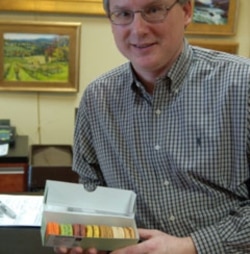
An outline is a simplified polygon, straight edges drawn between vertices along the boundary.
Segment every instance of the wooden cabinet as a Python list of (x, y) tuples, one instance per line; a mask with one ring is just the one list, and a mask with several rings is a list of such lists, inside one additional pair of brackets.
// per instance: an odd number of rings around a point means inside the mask
[(7, 155), (0, 157), (0, 192), (8, 193), (15, 192), (22, 192), (27, 191), (27, 183), (28, 173), (29, 161), (28, 136), (17, 136), (14, 144), (10, 147)]

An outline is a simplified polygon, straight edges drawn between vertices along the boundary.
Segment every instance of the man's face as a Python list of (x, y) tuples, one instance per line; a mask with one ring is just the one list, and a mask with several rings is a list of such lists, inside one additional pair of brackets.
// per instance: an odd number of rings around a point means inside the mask
[[(178, 56), (182, 49), (183, 40), (185, 27), (188, 25), (191, 19), (191, 4), (188, 3), (183, 6), (177, 3), (173, 7), (167, 14), (166, 18), (162, 21), (158, 23), (150, 23), (144, 20), (141, 13), (136, 13), (131, 24), (125, 25), (118, 25), (112, 24), (112, 31), (118, 48), (123, 55), (132, 62), (132, 64), (136, 72), (140, 74), (147, 72), (155, 73), (157, 75), (161, 74), (168, 69)], [(142, 10), (156, 4), (163, 4), (167, 7), (171, 6), (176, 0), (110, 0), (110, 12), (121, 10), (133, 10), (131, 11)]]

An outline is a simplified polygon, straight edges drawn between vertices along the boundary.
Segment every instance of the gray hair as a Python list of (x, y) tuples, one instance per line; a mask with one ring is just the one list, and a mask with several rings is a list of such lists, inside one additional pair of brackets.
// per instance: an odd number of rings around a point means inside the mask
[(103, 0), (103, 7), (106, 13), (109, 13), (109, 0)]
[[(109, 0), (103, 0), (103, 7), (106, 13), (109, 13)], [(178, 0), (179, 4), (183, 5), (184, 4), (190, 1), (191, 0)]]

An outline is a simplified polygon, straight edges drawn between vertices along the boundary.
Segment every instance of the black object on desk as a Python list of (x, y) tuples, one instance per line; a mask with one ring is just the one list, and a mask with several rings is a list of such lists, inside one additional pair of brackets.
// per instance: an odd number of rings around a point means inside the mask
[(5, 226), (1, 226), (0, 229), (0, 253), (7, 254), (53, 254), (55, 253), (52, 247), (43, 247), (41, 241), (40, 227), (19, 227)]
[(8, 143), (9, 145), (13, 145), (15, 143), (16, 129), (16, 128), (10, 125), (10, 120), (8, 119), (0, 119), (0, 144), (3, 144)]
[(15, 141), (15, 143), (11, 146), (9, 148), (8, 154), (4, 156), (0, 156), (0, 163), (28, 163), (29, 161), (29, 151), (28, 140), (28, 136), (16, 136)]

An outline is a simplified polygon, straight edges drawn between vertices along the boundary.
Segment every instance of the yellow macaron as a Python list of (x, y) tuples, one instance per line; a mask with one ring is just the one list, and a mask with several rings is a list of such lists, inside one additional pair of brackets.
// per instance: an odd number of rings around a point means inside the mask
[(93, 229), (92, 225), (86, 225), (86, 237), (93, 237)]

